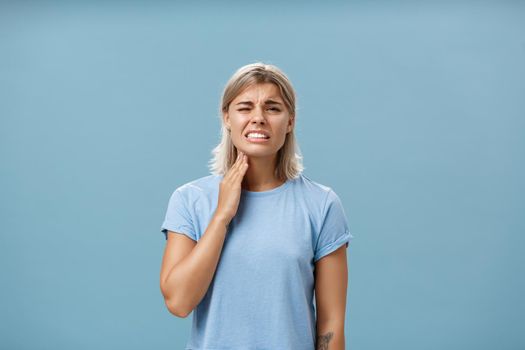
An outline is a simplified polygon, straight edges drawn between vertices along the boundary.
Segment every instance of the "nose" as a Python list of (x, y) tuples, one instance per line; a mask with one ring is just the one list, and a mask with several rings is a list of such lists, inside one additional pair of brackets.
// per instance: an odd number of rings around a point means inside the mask
[(265, 123), (265, 118), (261, 108), (254, 108), (254, 112), (252, 117), (251, 120), (252, 123)]

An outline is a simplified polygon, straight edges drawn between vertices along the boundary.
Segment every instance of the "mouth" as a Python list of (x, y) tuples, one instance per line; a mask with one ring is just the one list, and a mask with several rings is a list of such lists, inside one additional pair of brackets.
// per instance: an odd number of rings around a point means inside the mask
[(251, 131), (247, 133), (244, 136), (247, 141), (251, 143), (265, 143), (269, 142), (270, 136), (265, 132), (261, 131), (253, 132), (255, 131)]
[(244, 135), (245, 138), (249, 139), (266, 140), (270, 138), (270, 136), (266, 131), (260, 130), (253, 130), (246, 132)]

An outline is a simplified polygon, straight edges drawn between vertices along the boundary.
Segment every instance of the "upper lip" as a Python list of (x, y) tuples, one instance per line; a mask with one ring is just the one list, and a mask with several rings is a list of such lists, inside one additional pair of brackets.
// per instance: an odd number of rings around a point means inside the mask
[(268, 137), (270, 137), (270, 134), (266, 131), (259, 129), (253, 129), (248, 131), (243, 135), (245, 136), (249, 135), (248, 134), (253, 132), (262, 134)]

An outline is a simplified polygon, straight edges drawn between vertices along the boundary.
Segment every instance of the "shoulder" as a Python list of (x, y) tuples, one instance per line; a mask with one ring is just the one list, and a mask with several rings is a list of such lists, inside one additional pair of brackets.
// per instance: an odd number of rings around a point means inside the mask
[(173, 192), (176, 193), (189, 201), (196, 200), (203, 196), (211, 193), (216, 190), (219, 183), (221, 179), (220, 175), (211, 174), (211, 175), (204, 176), (184, 183), (178, 186)]
[(301, 174), (295, 181), (297, 185), (301, 192), (305, 194), (309, 199), (323, 204), (335, 194), (331, 187), (314, 180), (305, 174)]
[(316, 220), (322, 220), (333, 207), (342, 205), (338, 196), (332, 187), (314, 180), (305, 174), (302, 174), (294, 180), (297, 195), (302, 198), (305, 205), (308, 210), (315, 215)]

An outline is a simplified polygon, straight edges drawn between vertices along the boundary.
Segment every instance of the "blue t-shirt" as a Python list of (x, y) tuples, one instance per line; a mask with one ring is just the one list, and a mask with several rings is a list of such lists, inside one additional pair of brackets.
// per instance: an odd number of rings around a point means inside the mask
[[(315, 182), (302, 174), (297, 178), (288, 180), (280, 186), (270, 190), (259, 192), (243, 190), (236, 215), (230, 222), (221, 254), (214, 276), (206, 294), (193, 311), (191, 336), (186, 345), (186, 349), (199, 350), (314, 350), (316, 334), (316, 319), (314, 285), (314, 270), (316, 261), (340, 247), (352, 238), (341, 201), (331, 188)], [(161, 230), (167, 236), (167, 230), (183, 234), (197, 241), (203, 236), (217, 206), (221, 175), (208, 175), (182, 185), (175, 189), (169, 200), (167, 211)]]

